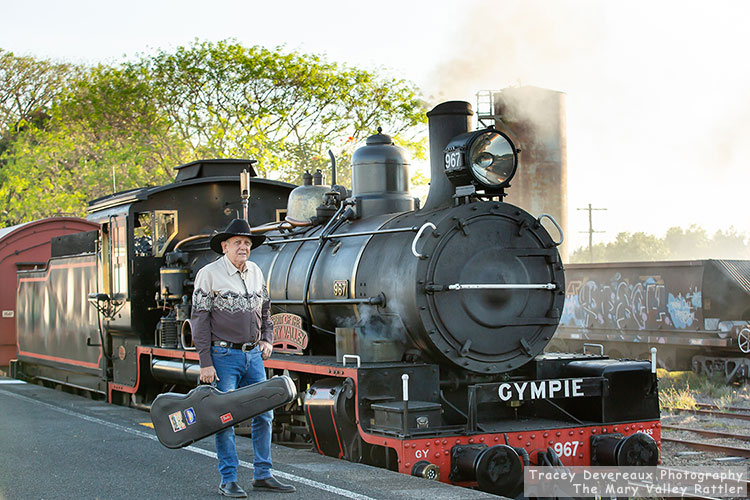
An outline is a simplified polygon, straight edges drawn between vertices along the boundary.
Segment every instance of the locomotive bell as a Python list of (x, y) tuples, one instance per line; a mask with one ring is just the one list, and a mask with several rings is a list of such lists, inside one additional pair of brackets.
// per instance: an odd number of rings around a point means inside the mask
[(414, 210), (415, 204), (414, 198), (409, 194), (409, 161), (404, 149), (395, 145), (390, 135), (382, 134), (382, 129), (378, 127), (378, 133), (369, 137), (366, 141), (366, 145), (356, 150), (352, 157), (352, 195), (356, 204), (357, 214), (360, 218), (383, 214), (410, 211)]

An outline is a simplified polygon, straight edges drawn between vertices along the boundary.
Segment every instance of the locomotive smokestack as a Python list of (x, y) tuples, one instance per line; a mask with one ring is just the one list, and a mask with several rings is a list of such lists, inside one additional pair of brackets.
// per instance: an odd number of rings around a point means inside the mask
[(444, 149), (453, 137), (471, 130), (471, 117), (473, 113), (471, 105), (467, 102), (461, 101), (450, 101), (438, 105), (427, 113), (429, 132), (431, 176), (430, 188), (424, 209), (429, 210), (444, 206), (450, 205), (456, 189), (444, 173)]

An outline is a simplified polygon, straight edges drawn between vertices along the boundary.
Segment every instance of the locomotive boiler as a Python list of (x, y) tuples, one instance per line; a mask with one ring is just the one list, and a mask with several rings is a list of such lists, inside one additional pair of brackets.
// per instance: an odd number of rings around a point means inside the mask
[[(316, 339), (349, 334), (371, 361), (398, 361), (410, 350), (415, 358), (437, 362), (450, 369), (485, 374), (505, 373), (522, 366), (542, 351), (556, 328), (563, 306), (564, 275), (556, 245), (536, 217), (497, 199), (515, 171), (516, 152), (506, 135), (491, 129), (459, 139), (482, 154), (496, 158), (480, 168), (491, 202), (475, 203), (477, 192), (469, 177), (456, 182), (471, 188), (456, 195), (453, 189), (431, 191), (425, 207), (418, 211), (408, 191), (408, 159), (387, 134), (375, 134), (352, 157), (352, 196), (343, 202), (331, 221), (308, 232), (302, 237), (287, 238), (272, 232), (266, 245), (252, 251), (251, 258), (263, 269), (274, 305), (306, 318)], [(431, 144), (441, 145), (440, 133), (452, 138), (468, 131), (471, 112), (466, 103), (447, 103), (429, 112)], [(431, 153), (438, 163), (433, 180), (442, 174), (443, 145)], [(340, 331), (349, 326), (354, 332)]]
[(565, 296), (564, 271), (557, 248), (563, 238), (558, 226), (554, 238), (542, 224), (550, 215), (532, 215), (502, 200), (519, 164), (519, 154), (509, 134), (490, 128), (472, 131), (470, 104), (448, 101), (429, 111), (431, 186), (424, 208), (408, 192), (408, 158), (380, 129), (352, 157), (352, 188), (311, 181), (300, 187), (254, 177), (251, 160), (202, 160), (181, 166), (174, 184), (120, 193), (91, 202), (89, 219), (102, 224), (99, 232), (91, 235), (96, 251), (73, 251), (52, 259), (46, 269), (19, 273), (19, 356), (11, 369), (15, 376), (99, 394), (111, 401), (145, 408), (163, 390), (188, 389), (197, 384), (198, 358), (190, 339), (190, 300), (195, 273), (215, 256), (207, 246), (212, 231), (223, 227), (241, 211), (267, 240), (249, 256), (263, 270), (271, 300), (274, 325), (274, 355), (264, 363), (270, 375), (286, 373), (293, 379), (302, 397), (276, 412), (275, 431), (280, 440), (308, 440), (319, 453), (515, 497), (521, 492), (523, 469), (529, 465), (653, 465), (658, 461), (660, 431), (655, 368), (647, 361), (614, 360), (598, 354), (542, 354), (560, 320)]

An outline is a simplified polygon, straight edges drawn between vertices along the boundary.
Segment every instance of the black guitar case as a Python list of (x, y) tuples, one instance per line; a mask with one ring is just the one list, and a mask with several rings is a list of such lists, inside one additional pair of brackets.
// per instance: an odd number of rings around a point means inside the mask
[(290, 377), (281, 376), (225, 393), (207, 385), (198, 386), (187, 394), (165, 393), (158, 395), (151, 406), (150, 414), (159, 441), (168, 448), (179, 448), (187, 446), (196, 441), (258, 415), (293, 401), (297, 395), (295, 386)]

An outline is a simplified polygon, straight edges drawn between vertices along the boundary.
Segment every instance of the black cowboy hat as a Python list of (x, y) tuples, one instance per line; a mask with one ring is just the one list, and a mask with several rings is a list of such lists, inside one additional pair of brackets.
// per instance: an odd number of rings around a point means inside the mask
[(224, 254), (221, 243), (234, 236), (246, 236), (250, 238), (251, 242), (251, 247), (255, 248), (259, 246), (265, 241), (266, 237), (264, 234), (252, 234), (250, 227), (247, 221), (243, 219), (233, 219), (223, 232), (219, 232), (213, 235), (210, 241), (210, 248), (219, 254)]

